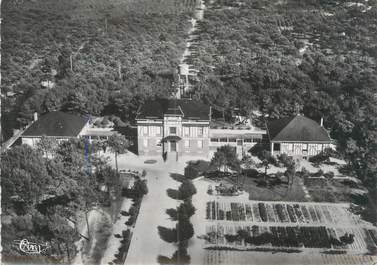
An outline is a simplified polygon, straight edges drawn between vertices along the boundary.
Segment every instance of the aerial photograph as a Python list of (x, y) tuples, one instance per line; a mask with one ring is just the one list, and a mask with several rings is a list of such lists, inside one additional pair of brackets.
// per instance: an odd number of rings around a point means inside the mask
[(0, 264), (9, 265), (294, 265), (377, 265), (377, 0), (0, 0), (1, 54), (1, 123), (0, 152), (1, 212)]

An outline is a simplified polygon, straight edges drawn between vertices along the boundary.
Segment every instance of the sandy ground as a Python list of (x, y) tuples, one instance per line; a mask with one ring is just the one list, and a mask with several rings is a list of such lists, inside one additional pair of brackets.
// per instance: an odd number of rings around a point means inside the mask
[[(121, 245), (121, 238), (116, 238), (114, 234), (118, 234), (122, 235), (122, 231), (128, 229), (127, 225), (124, 224), (126, 223), (129, 218), (129, 216), (124, 216), (119, 213), (116, 220), (115, 224), (114, 224), (112, 229), (112, 233), (106, 247), (106, 249), (103, 255), (101, 262), (101, 264), (107, 264), (115, 259), (114, 255), (118, 253), (118, 249)], [(128, 211), (130, 208), (132, 204), (132, 200), (128, 198), (124, 198), (122, 204), (120, 211)]]
[[(80, 240), (75, 243), (78, 251), (75, 257), (72, 262), (72, 264), (78, 265), (87, 264), (91, 253), (89, 250), (89, 255), (85, 253), (84, 248), (87, 242), (86, 238), (81, 238)], [(88, 214), (88, 218), (89, 228), (90, 232), (95, 231), (97, 225), (101, 223), (101, 219), (103, 218), (105, 213), (96, 209), (92, 209)], [(81, 234), (86, 237), (88, 237), (88, 231), (85, 220), (83, 220), (83, 226), (79, 229)], [(92, 240), (91, 243), (90, 249), (92, 249), (95, 244), (95, 240)]]

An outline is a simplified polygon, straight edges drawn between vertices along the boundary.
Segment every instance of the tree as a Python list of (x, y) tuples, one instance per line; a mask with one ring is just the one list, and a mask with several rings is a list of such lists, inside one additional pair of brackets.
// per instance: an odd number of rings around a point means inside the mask
[(179, 199), (184, 200), (189, 198), (193, 195), (196, 194), (197, 191), (194, 185), (191, 180), (187, 180), (182, 183), (178, 189)]
[(211, 165), (216, 167), (219, 171), (222, 169), (226, 171), (229, 169), (235, 170), (239, 170), (240, 168), (240, 162), (238, 158), (237, 157), (235, 149), (229, 145), (225, 145), (218, 148), (214, 155), (214, 156), (211, 161)]
[(54, 137), (50, 137), (42, 136), (40, 140), (37, 144), (37, 149), (41, 150), (44, 154), (46, 158), (54, 157), (53, 156), (57, 147), (57, 141)]
[(116, 171), (119, 172), (118, 169), (118, 155), (124, 153), (126, 153), (129, 146), (129, 141), (122, 135), (116, 134), (112, 134), (108, 139), (107, 143), (109, 147), (111, 152), (114, 153), (115, 157)]
[(52, 179), (46, 169), (45, 161), (40, 153), (25, 144), (20, 146), (17, 146), (7, 151), (1, 155), (1, 182), (3, 195), (2, 204), (6, 208), (11, 207), (14, 201), (22, 202), (27, 207), (32, 207), (39, 201), (41, 197), (46, 191), (49, 185), (52, 184)]

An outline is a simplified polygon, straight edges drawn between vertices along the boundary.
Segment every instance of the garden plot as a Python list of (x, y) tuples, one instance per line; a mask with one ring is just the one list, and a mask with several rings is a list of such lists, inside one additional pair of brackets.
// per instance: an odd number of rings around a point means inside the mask
[[(206, 217), (207, 221), (205, 249), (229, 249), (246, 251), (251, 250), (281, 249), (279, 251), (302, 251), (306, 249), (316, 249), (320, 251), (345, 251), (349, 253), (366, 253), (369, 249), (377, 247), (377, 231), (375, 227), (348, 211), (348, 204), (281, 202), (269, 202), (255, 201), (235, 202), (218, 199), (218, 201), (209, 201), (206, 205)], [(344, 243), (349, 237), (353, 237), (349, 242)]]
[[(206, 226), (207, 239), (205, 245), (206, 248), (216, 248), (240, 250), (257, 250), (275, 248), (282, 249), (288, 252), (295, 248), (301, 251), (301, 249), (343, 250), (354, 253), (363, 253), (367, 248), (375, 247), (377, 242), (372, 238), (370, 230), (359, 228), (327, 228), (324, 226), (256, 226), (258, 225), (248, 226), (237, 225), (235, 224), (214, 224)], [(347, 233), (354, 235), (352, 244), (340, 244), (339, 239)], [(242, 236), (239, 231), (243, 231)]]
[(207, 202), (206, 207), (206, 219), (209, 220), (230, 221), (243, 222), (270, 223), (282, 223), (287, 225), (291, 224), (312, 225), (317, 226), (326, 225), (353, 226), (366, 224), (365, 222), (357, 216), (348, 211), (348, 204), (314, 203), (282, 202), (260, 202), (256, 201), (238, 202), (231, 202), (220, 200)]
[(306, 252), (294, 254), (290, 253), (281, 253), (272, 255), (271, 252), (254, 252), (223, 250), (207, 250), (206, 257), (203, 264), (206, 265), (258, 265), (262, 264), (269, 265), (277, 264), (282, 265), (317, 265), (321, 264), (336, 265), (370, 265), (377, 261), (376, 256), (354, 255), (343, 254), (339, 255), (331, 255), (311, 253), (306, 253)]

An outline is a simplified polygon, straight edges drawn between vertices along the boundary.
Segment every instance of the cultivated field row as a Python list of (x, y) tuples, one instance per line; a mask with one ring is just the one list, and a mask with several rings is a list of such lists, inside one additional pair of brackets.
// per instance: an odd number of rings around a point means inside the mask
[(295, 224), (315, 226), (319, 226), (323, 225), (328, 226), (340, 226), (344, 227), (361, 226), (371, 226), (359, 217), (349, 212), (345, 205), (341, 204), (307, 204), (291, 202), (293, 203), (267, 202), (249, 202), (245, 203), (241, 202), (215, 201), (209, 201), (206, 206), (206, 219), (209, 220), (245, 222), (264, 223), (280, 223), (281, 226)]
[[(232, 248), (240, 250), (248, 250), (256, 247), (263, 248), (285, 248), (283, 249), (295, 248), (299, 249), (304, 248), (314, 248), (326, 250), (345, 250), (353, 252), (362, 252), (366, 250), (377, 246), (377, 234), (376, 230), (371, 230), (360, 228), (327, 228), (323, 226), (315, 226), (311, 227), (307, 226), (250, 226), (236, 225), (236, 223), (228, 223), (227, 225), (221, 224), (206, 225), (206, 233), (208, 237), (206, 241), (206, 247), (218, 247)], [(352, 243), (346, 244), (340, 244), (339, 239), (346, 234), (350, 234), (354, 235)], [(244, 237), (236, 236), (241, 229), (245, 233)]]
[(294, 256), (290, 253), (281, 253), (278, 255), (271, 255), (271, 253), (230, 251), (228, 250), (207, 250), (204, 262), (205, 265), (245, 265), (268, 264), (293, 265), (319, 265), (317, 264), (326, 265), (373, 265), (376, 260), (374, 256), (356, 255), (346, 255), (348, 254), (335, 255), (317, 254), (317, 255), (305, 253), (301, 253)]

